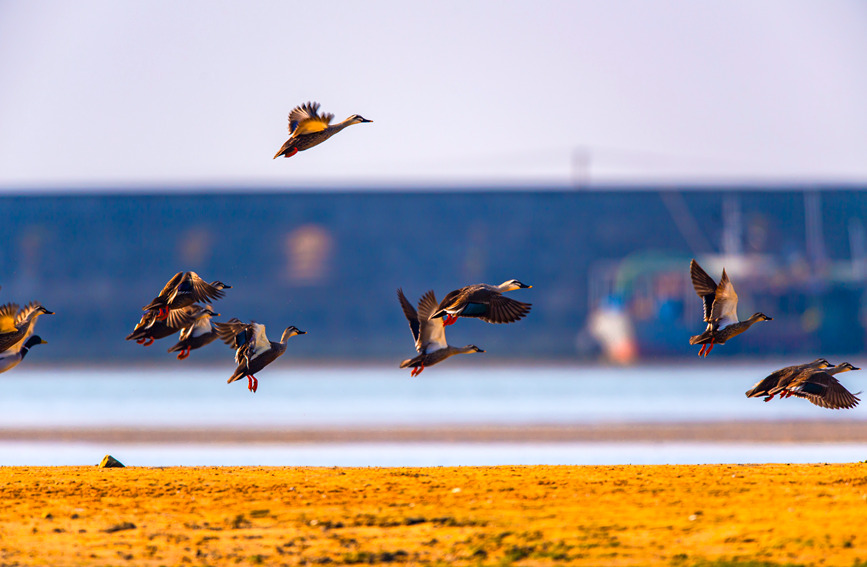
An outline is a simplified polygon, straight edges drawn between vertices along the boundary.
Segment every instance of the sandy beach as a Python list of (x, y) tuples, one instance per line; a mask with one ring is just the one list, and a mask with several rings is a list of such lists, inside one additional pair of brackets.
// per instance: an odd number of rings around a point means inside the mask
[(867, 560), (867, 536), (862, 532), (867, 511), (867, 464), (766, 465), (395, 468), (321, 468), (195, 467), (100, 469), (93, 467), (0, 467), (0, 565), (344, 565), (360, 563), (546, 565), (556, 561), (578, 565), (725, 565), (755, 561), (762, 565), (856, 565)]

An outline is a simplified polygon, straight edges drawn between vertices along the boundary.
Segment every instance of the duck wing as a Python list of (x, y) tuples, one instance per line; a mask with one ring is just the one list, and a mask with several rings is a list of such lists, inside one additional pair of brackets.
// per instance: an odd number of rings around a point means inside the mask
[(0, 306), (0, 334), (11, 333), (17, 331), (17, 322), (19, 310), (18, 304), (14, 303), (8, 303)]
[(804, 364), (785, 367), (775, 371), (760, 381), (756, 383), (752, 389), (746, 392), (746, 397), (756, 397), (770, 395), (773, 389), (775, 394), (783, 389), (801, 374), (810, 370), (818, 370), (818, 364), (824, 360), (818, 359), (812, 362)]
[(409, 329), (412, 334), (412, 338), (415, 342), (416, 351), (421, 349), (420, 344), (418, 339), (420, 326), (419, 323), (418, 314), (415, 309), (403, 293), (403, 289), (399, 288), (397, 290), (397, 298), (400, 302), (400, 306), (403, 310), (403, 314), (409, 322)]
[(174, 329), (180, 329), (188, 327), (194, 324), (198, 315), (201, 311), (202, 307), (198, 305), (191, 305), (183, 308), (170, 310), (165, 321), (166, 325)]
[(42, 304), (38, 301), (31, 301), (23, 308), (18, 311), (15, 322), (15, 326), (19, 331), (25, 329), (20, 341), (11, 347), (19, 349), (23, 346), (24, 342), (32, 335), (36, 323), (39, 316), (45, 312)]
[[(42, 306), (40, 302), (36, 301), (32, 301), (23, 308), (19, 310), (16, 316), (15, 325), (18, 326), (29, 318), (32, 313)], [(34, 318), (31, 322), (36, 320)]]
[(168, 303), (168, 298), (175, 293), (178, 286), (187, 272), (178, 272), (168, 281), (156, 297), (147, 305), (142, 310), (147, 310), (156, 309)]
[(781, 379), (796, 367), (786, 367), (772, 373), (755, 384), (752, 389), (751, 389), (746, 392), (746, 396), (750, 398), (768, 395), (770, 390), (778, 385)]
[(232, 318), (225, 322), (220, 322), (214, 323), (214, 327), (217, 333), (218, 338), (231, 347), (237, 348), (246, 343), (248, 339), (247, 335), (239, 336), (241, 333), (245, 333), (249, 325), (236, 318)]
[[(498, 324), (515, 322), (526, 316), (530, 311), (532, 304), (521, 302), (507, 297), (498, 293), (490, 296), (486, 312), (476, 316), (485, 322)], [(470, 302), (462, 314), (464, 316), (474, 316), (469, 313), (476, 304)]]
[(703, 302), (703, 320), (707, 322), (711, 321), (711, 317), (712, 307), (716, 292), (717, 286), (716, 282), (704, 271), (693, 258), (690, 264), (690, 274), (693, 285), (696, 292)]
[[(191, 294), (194, 300), (204, 302), (222, 298), (224, 294), (221, 282), (217, 282), (209, 283), (205, 281), (194, 272), (189, 272), (190, 275), (189, 279), (190, 289), (188, 290)], [(220, 287), (214, 284), (220, 284)]]
[(431, 316), (438, 307), (434, 292), (430, 289), (422, 297), (419, 302), (418, 309), (418, 316), (420, 327), (420, 334), (417, 343), (417, 348), (418, 352), (428, 353), (443, 349), (448, 346), (446, 340), (443, 319), (439, 317), (431, 318)]
[(271, 343), (266, 334), (265, 325), (252, 322), (248, 327), (248, 334), (246, 343), (240, 346), (236, 353), (236, 361), (240, 364), (242, 360), (246, 359), (248, 364), (252, 360), (271, 349)]
[(289, 115), (289, 135), (295, 137), (305, 134), (322, 131), (328, 127), (334, 115), (329, 113), (320, 115), (318, 111), (320, 104), (316, 102), (308, 102), (297, 107), (292, 110)]
[(719, 328), (723, 328), (731, 324), (738, 322), (737, 313), (737, 308), (738, 298), (733, 285), (730, 281), (724, 268), (723, 273), (720, 281), (716, 289), (715, 298), (712, 305), (710, 321), (718, 322)]
[(448, 311), (458, 311), (464, 305), (471, 294), (477, 290), (478, 284), (472, 286), (468, 286), (449, 292), (437, 306), (435, 310), (431, 313), (431, 317), (438, 318), (443, 316)]
[(860, 399), (850, 392), (833, 376), (825, 372), (817, 372), (790, 390), (793, 395), (804, 398), (817, 406), (832, 409), (851, 409), (858, 405)]

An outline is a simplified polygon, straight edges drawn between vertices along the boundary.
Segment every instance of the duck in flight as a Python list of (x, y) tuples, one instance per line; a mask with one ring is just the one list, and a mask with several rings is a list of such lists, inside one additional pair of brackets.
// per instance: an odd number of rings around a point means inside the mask
[(161, 321), (166, 319), (171, 311), (180, 309), (191, 305), (197, 302), (208, 302), (221, 298), (224, 294), (222, 290), (231, 288), (231, 286), (219, 281), (209, 283), (204, 281), (197, 273), (190, 271), (176, 273), (167, 283), (156, 298), (143, 308), (144, 311), (156, 311), (156, 319)]
[(285, 329), (279, 342), (270, 341), (266, 334), (265, 326), (254, 322), (244, 323), (234, 318), (224, 323), (214, 323), (219, 339), (236, 349), (235, 360), (238, 366), (226, 382), (231, 383), (244, 377), (248, 378), (248, 389), (254, 394), (258, 388), (258, 380), (254, 375), (285, 353), (288, 339), (294, 336), (307, 334), (291, 325)]
[(780, 385), (786, 385), (803, 372), (807, 370), (817, 370), (826, 369), (834, 366), (823, 358), (819, 358), (809, 363), (799, 365), (789, 366), (775, 371), (754, 385), (753, 388), (746, 392), (747, 398), (753, 398), (765, 396), (764, 402), (768, 402), (773, 398), (775, 394), (770, 394), (770, 391)]
[(12, 348), (0, 353), (0, 373), (6, 372), (19, 364), (25, 357), (33, 346), (40, 344), (47, 344), (47, 341), (43, 340), (39, 335), (32, 335), (16, 348)]
[(744, 332), (752, 326), (755, 322), (772, 320), (772, 318), (760, 312), (754, 314), (744, 321), (739, 321), (737, 315), (738, 296), (724, 269), (719, 284), (715, 283), (713, 279), (701, 268), (697, 262), (693, 259), (690, 264), (691, 279), (695, 290), (703, 302), (703, 319), (707, 324), (707, 328), (702, 334), (690, 337), (689, 345), (702, 344), (699, 355), (706, 358), (716, 344), (723, 344), (728, 340)]
[(481, 284), (476, 284), (468, 286), (449, 292), (437, 306), (430, 318), (445, 318), (443, 323), (446, 327), (456, 322), (459, 317), (469, 317), (478, 318), (484, 321), (497, 324), (514, 322), (523, 318), (530, 310), (532, 304), (520, 302), (502, 295), (505, 292), (521, 289), (527, 289), (533, 287), (512, 278), (499, 285)]
[(288, 158), (294, 156), (297, 152), (306, 150), (325, 141), (348, 126), (361, 123), (369, 123), (373, 121), (355, 114), (340, 122), (332, 125), (331, 121), (335, 115), (328, 113), (318, 114), (320, 104), (316, 102), (308, 102), (293, 109), (289, 115), (289, 138), (275, 155), (274, 159), (281, 156)]
[(0, 307), (0, 354), (8, 351), (17, 352), (32, 334), (37, 320), (43, 314), (53, 315), (55, 313), (48, 310), (37, 301), (33, 301), (20, 310), (16, 303), (9, 303)]
[(169, 353), (178, 352), (177, 357), (180, 360), (187, 358), (192, 350), (200, 348), (209, 344), (217, 338), (217, 333), (212, 324), (211, 319), (212, 316), (219, 316), (219, 313), (215, 313), (210, 306), (205, 306), (195, 315), (195, 322), (188, 326), (181, 329), (178, 342), (167, 350)]
[(201, 305), (194, 304), (183, 308), (169, 311), (165, 319), (159, 320), (157, 311), (148, 311), (144, 313), (132, 332), (127, 336), (125, 340), (134, 340), (143, 346), (150, 346), (155, 341), (169, 336), (183, 329), (195, 324), (196, 319), (204, 309)]
[(779, 393), (781, 398), (793, 396), (804, 398), (817, 406), (832, 409), (851, 409), (858, 405), (859, 399), (856, 394), (852, 394), (835, 378), (835, 374), (859, 369), (846, 361), (834, 367), (822, 370), (812, 369), (805, 369), (795, 375), (792, 379), (773, 388), (769, 392), (770, 398)]
[(418, 303), (418, 312), (407, 299), (401, 289), (397, 289), (397, 294), (404, 314), (408, 321), (415, 343), (416, 350), (419, 354), (415, 357), (401, 362), (400, 368), (412, 367), (411, 377), (417, 376), (423, 371), (425, 367), (434, 365), (456, 354), (486, 352), (473, 344), (463, 347), (448, 346), (445, 335), (443, 318), (431, 316), (437, 305), (433, 290), (424, 294)]

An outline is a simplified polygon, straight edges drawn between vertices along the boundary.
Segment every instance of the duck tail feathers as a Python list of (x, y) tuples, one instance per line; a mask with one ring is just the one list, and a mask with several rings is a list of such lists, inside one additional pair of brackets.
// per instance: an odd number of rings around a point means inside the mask
[(690, 337), (689, 344), (692, 345), (699, 344), (708, 338), (706, 337), (702, 334), (703, 335), (698, 335)]

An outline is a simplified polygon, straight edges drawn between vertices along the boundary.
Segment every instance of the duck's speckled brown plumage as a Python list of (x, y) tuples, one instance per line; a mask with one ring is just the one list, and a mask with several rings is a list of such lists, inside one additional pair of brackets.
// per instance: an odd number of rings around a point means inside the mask
[(132, 332), (125, 339), (143, 342), (157, 340), (173, 335), (181, 329), (193, 325), (197, 315), (204, 307), (197, 305), (193, 305), (170, 311), (168, 317), (164, 320), (157, 320), (157, 311), (149, 311), (144, 313)]
[(39, 335), (33, 335), (26, 339), (20, 347), (16, 349), (10, 349), (0, 354), (0, 373), (10, 370), (19, 364), (25, 358), (29, 351), (33, 346), (46, 343)]
[(816, 370), (828, 368), (833, 366), (825, 358), (819, 358), (809, 363), (798, 365), (789, 366), (775, 371), (754, 385), (754, 387), (746, 392), (746, 396), (750, 398), (768, 396), (770, 390), (780, 385), (786, 385), (799, 374), (805, 370)]
[[(697, 295), (702, 298), (703, 308), (703, 320), (708, 323), (706, 330), (699, 335), (692, 336), (689, 341), (690, 345), (703, 344), (698, 356), (707, 356), (714, 345), (723, 344), (728, 340), (744, 332), (757, 322), (772, 320), (772, 318), (762, 313), (756, 313), (744, 321), (738, 321), (737, 311), (738, 296), (724, 269), (719, 284), (715, 283), (713, 279), (692, 259), (690, 265), (690, 273), (692, 282)], [(705, 353), (706, 346), (710, 346)]]
[(825, 370), (805, 369), (799, 373), (785, 385), (779, 385), (768, 392), (772, 396), (777, 394), (787, 397), (791, 395), (803, 398), (820, 407), (832, 409), (851, 409), (858, 405), (859, 398), (847, 390), (834, 376), (840, 373), (859, 369), (846, 361), (834, 367)]
[(356, 114), (337, 124), (330, 124), (334, 115), (330, 113), (318, 114), (320, 104), (315, 102), (308, 102), (293, 109), (289, 115), (289, 138), (275, 155), (274, 159), (281, 156), (290, 157), (299, 151), (303, 151), (320, 144), (350, 125), (361, 123), (373, 122)]
[(285, 353), (288, 339), (294, 336), (307, 334), (293, 326), (289, 326), (284, 330), (280, 342), (269, 341), (265, 333), (265, 326), (254, 322), (244, 323), (234, 317), (227, 322), (214, 324), (218, 337), (227, 344), (236, 348), (235, 360), (238, 366), (226, 382), (231, 383), (246, 376), (250, 380), (248, 388), (254, 393), (257, 388), (256, 374)]
[(420, 300), (418, 306), (418, 311), (410, 304), (401, 289), (397, 289), (397, 293), (403, 312), (409, 323), (415, 342), (416, 349), (419, 354), (415, 357), (401, 362), (400, 368), (411, 367), (415, 369), (411, 375), (418, 375), (425, 367), (434, 365), (454, 355), (485, 351), (474, 345), (468, 345), (464, 347), (454, 347), (447, 344), (445, 336), (445, 332), (442, 318), (431, 316), (437, 305), (433, 290), (425, 293)]
[(38, 317), (43, 314), (55, 314), (37, 302), (32, 302), (19, 311), (18, 305), (14, 303), (9, 303), (0, 307), (0, 327), (4, 332), (0, 333), (0, 353), (13, 349), (20, 348), (25, 340), (32, 334), (32, 330)]
[(147, 305), (142, 308), (146, 311), (157, 311), (164, 309), (171, 311), (183, 308), (198, 302), (207, 302), (222, 298), (224, 294), (223, 290), (232, 287), (219, 281), (215, 281), (210, 283), (206, 282), (193, 271), (177, 272), (167, 283), (158, 295)]
[(176, 352), (180, 352), (178, 358), (185, 358), (189, 355), (190, 351), (200, 348), (209, 344), (218, 338), (218, 334), (211, 321), (211, 316), (219, 316), (207, 305), (195, 318), (194, 323), (181, 329), (178, 342), (168, 349), (169, 353)]
[(489, 323), (500, 324), (511, 323), (519, 320), (526, 316), (530, 311), (532, 304), (521, 302), (502, 295), (503, 291), (533, 287), (514, 280), (510, 280), (498, 286), (487, 284), (474, 284), (449, 292), (436, 307), (430, 318), (440, 318), (448, 314), (454, 317), (467, 317), (478, 318)]

